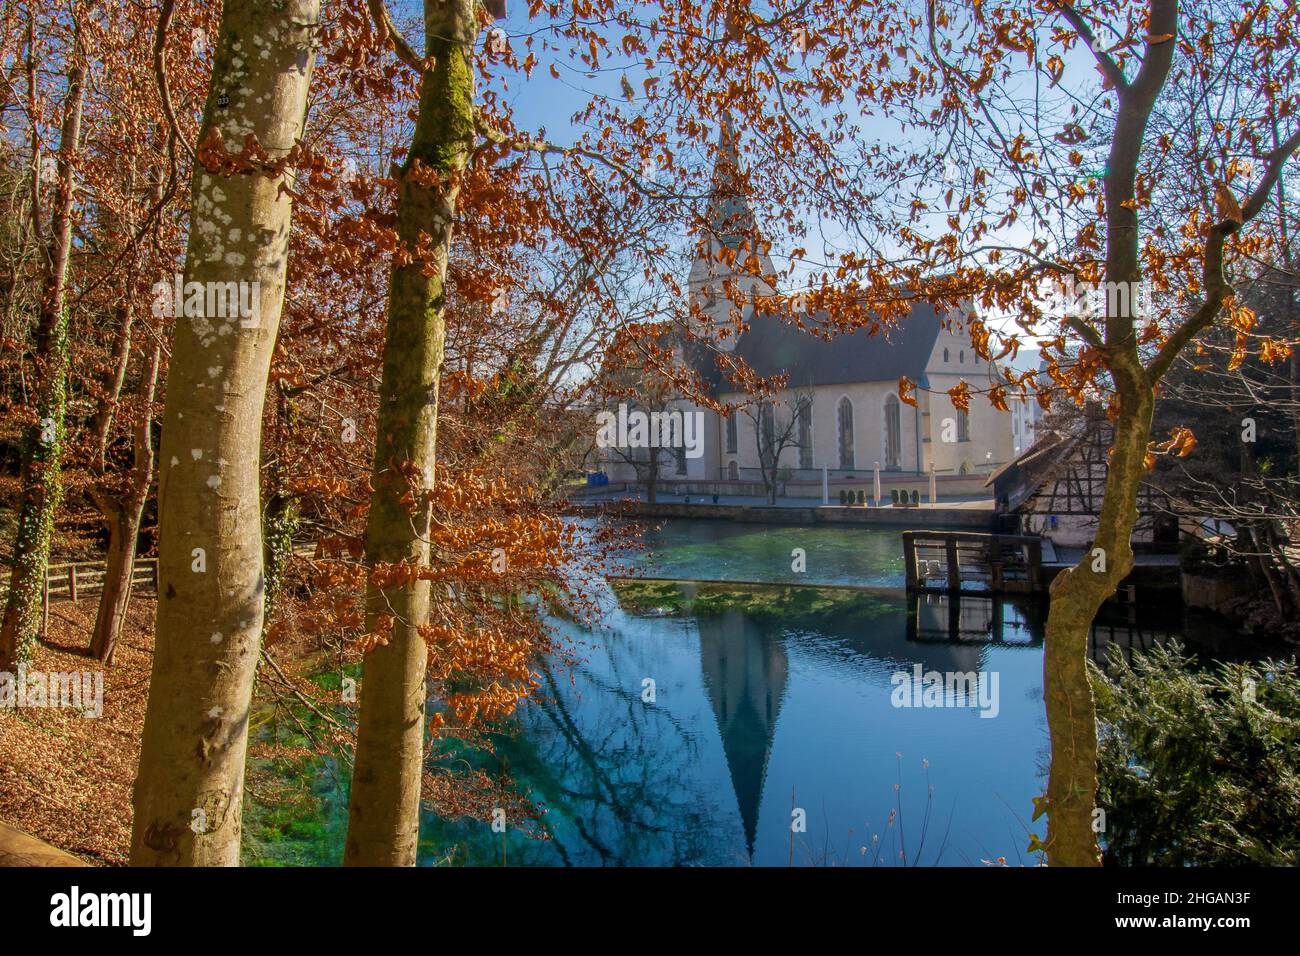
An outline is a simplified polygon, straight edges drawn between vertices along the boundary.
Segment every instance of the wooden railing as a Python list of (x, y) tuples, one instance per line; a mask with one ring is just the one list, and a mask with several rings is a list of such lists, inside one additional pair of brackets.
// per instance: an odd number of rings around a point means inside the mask
[[(75, 602), (79, 600), (80, 595), (102, 591), (104, 577), (107, 572), (106, 561), (50, 565), (46, 570), (46, 592), (51, 595), (61, 595)], [(147, 584), (157, 588), (157, 558), (137, 558), (133, 566), (131, 587)]]
[[(42, 640), (46, 639), (48, 631), (49, 606), (52, 600), (69, 600), (77, 604), (82, 596), (102, 592), (107, 566), (105, 560), (48, 565), (46, 572), (42, 595), (42, 617), (40, 635)], [(131, 588), (152, 587), (156, 592), (158, 585), (158, 559), (154, 557), (141, 558), (136, 557), (132, 571)], [(311, 556), (317, 554), (319, 546), (316, 542), (298, 541), (292, 547), (295, 556)], [(7, 581), (0, 585), (0, 598), (7, 592)]]
[(902, 531), (906, 586), (909, 591), (959, 593), (1034, 593), (1043, 590), (1042, 559), (1042, 539), (1036, 536), (1004, 535), (969, 532)]
[[(106, 561), (92, 562), (78, 562), (48, 566), (43, 586), (42, 601), (41, 639), (45, 640), (48, 632), (49, 606), (52, 600), (69, 600), (75, 603), (79, 602), (81, 596), (101, 592), (107, 570)], [(157, 558), (136, 558), (133, 566), (130, 585), (132, 589), (142, 586), (150, 586), (157, 590)]]

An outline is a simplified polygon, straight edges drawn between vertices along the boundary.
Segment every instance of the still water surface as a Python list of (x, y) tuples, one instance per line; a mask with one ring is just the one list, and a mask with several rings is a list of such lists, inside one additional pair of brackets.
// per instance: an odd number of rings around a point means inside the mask
[[(647, 535), (648, 551), (632, 559), (641, 574), (676, 579), (868, 585), (880, 589), (859, 599), (852, 613), (775, 616), (736, 609), (698, 618), (649, 608), (630, 614), (608, 592), (601, 597), (607, 611), (599, 631), (556, 622), (578, 649), (578, 665), (541, 664), (544, 699), (524, 707), (498, 746), (513, 775), (545, 809), (549, 841), (493, 833), (487, 823), (424, 816), (420, 860), (483, 864), (596, 865), (974, 865), (1001, 857), (1013, 865), (1039, 862), (1025, 851), (1033, 797), (1043, 792), (1047, 739), (1042, 696), (1042, 611), (1031, 605), (966, 599), (954, 610), (941, 598), (911, 599), (902, 595), (901, 545), (896, 531), (765, 526), (677, 521)], [(946, 696), (945, 706), (894, 706), (894, 674), (912, 675), (917, 664), (923, 672), (984, 672), (988, 691), (996, 674), (995, 709), (960, 694)], [(346, 824), (346, 795), (333, 774), (322, 774), (315, 787), (326, 811), (312, 854), (320, 863), (337, 861)], [(1122, 624), (1107, 635), (1143, 646), (1168, 634)], [(791, 550), (805, 549), (807, 572), (791, 571)], [(654, 703), (642, 699), (653, 680)]]

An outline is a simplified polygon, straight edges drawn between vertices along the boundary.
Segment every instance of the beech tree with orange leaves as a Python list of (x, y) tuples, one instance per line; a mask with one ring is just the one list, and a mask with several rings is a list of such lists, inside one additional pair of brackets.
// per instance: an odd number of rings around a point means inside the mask
[[(981, 359), (1014, 357), (1026, 338), (1035, 338), (1049, 360), (1046, 380), (1007, 368), (982, 393), (1002, 411), (1015, 391), (1080, 402), (1100, 393), (1110, 405), (1116, 434), (1100, 531), (1087, 559), (1054, 584), (1045, 672), (1054, 761), (1048, 791), (1038, 807), (1049, 816), (1045, 848), (1053, 864), (1094, 865), (1095, 721), (1085, 664), (1088, 624), (1131, 568), (1137, 490), (1153, 453), (1188, 449), (1187, 431), (1152, 445), (1151, 418), (1159, 382), (1175, 356), (1223, 314), (1249, 339), (1250, 312), (1232, 301), (1232, 287), (1267, 238), (1252, 229), (1300, 134), (1264, 141), (1271, 124), (1293, 115), (1292, 61), (1272, 58), (1292, 29), (1291, 13), (1253, 5), (1180, 7), (1164, 0), (1142, 7), (1111, 3), (960, 6), (933, 0), (920, 8), (892, 2), (754, 7), (744, 2), (633, 11), (594, 3), (587, 11), (604, 29), (569, 21), (559, 4), (533, 7), (592, 69), (615, 39), (625, 56), (644, 54), (642, 89), (623, 74), (622, 96), (596, 95), (581, 115), (595, 130), (592, 140), (566, 146), (519, 132), (494, 96), (487, 97), (462, 148), (532, 156), (544, 173), (575, 171), (579, 184), (599, 173), (605, 189), (685, 222), (693, 173), (675, 162), (681, 147), (708, 135), (689, 113), (731, 114), (744, 147), (760, 155), (733, 185), (766, 213), (763, 235), (751, 223), (740, 256), (789, 243), (785, 276), (805, 280), (802, 296), (765, 295), (729, 283), (735, 333), (744, 328), (748, 308), (778, 309), (798, 323), (808, 305), (826, 314), (825, 334), (866, 327), (883, 331), (919, 297), (966, 314), (965, 329)], [(711, 401), (654, 322), (622, 329), (617, 343), (683, 395)], [(1049, 312), (1038, 293), (1042, 280), (1120, 290), (1099, 314)], [(689, 308), (668, 294), (656, 314), (685, 342), (710, 347)], [(1193, 91), (1189, 118), (1152, 138), (1147, 129), (1171, 91)], [(677, 286), (661, 247), (649, 241), (633, 253), (649, 283)], [(809, 216), (846, 232), (840, 248), (808, 256)], [(757, 379), (721, 353), (717, 363), (761, 399), (781, 385)], [(492, 41), (484, 52), (530, 74), (538, 56), (515, 60), (512, 47)], [(1143, 278), (1154, 287), (1153, 313), (1142, 315), (1132, 305)], [(1177, 177), (1201, 170), (1210, 190), (1183, 195)], [(1205, 113), (1207, 102), (1236, 111), (1231, 128)], [(950, 397), (962, 409), (979, 393), (963, 382)], [(900, 397), (913, 400), (914, 383), (902, 381)], [(414, 702), (404, 724), (414, 741)]]
[[(1010, 392), (1030, 389), (1047, 401), (1105, 400), (1115, 430), (1098, 533), (1081, 562), (1053, 581), (1044, 670), (1052, 759), (1048, 788), (1033, 817), (1047, 814), (1047, 838), (1031, 842), (1055, 865), (1097, 865), (1095, 711), (1086, 665), (1088, 629), (1099, 608), (1130, 572), (1138, 490), (1155, 454), (1190, 452), (1191, 430), (1180, 427), (1165, 441), (1150, 432), (1162, 377), (1203, 332), (1225, 322), (1235, 331), (1238, 350), (1252, 348), (1253, 313), (1235, 295), (1276, 252), (1276, 219), (1262, 216), (1300, 143), (1295, 84), (1295, 8), (1258, 3), (1183, 2), (1113, 3), (955, 4), (929, 0), (921, 13), (885, 3), (882, 32), (894, 32), (892, 53), (880, 42), (882, 74), (867, 83), (865, 103), (922, 132), (909, 153), (890, 152), (891, 168), (869, 165), (893, 186), (894, 208), (907, 208), (906, 225), (881, 224), (904, 266), (873, 260), (865, 271), (908, 284), (927, 297), (955, 305), (968, 296), (984, 314), (969, 316), (968, 328), (978, 355), (991, 361), (1014, 355), (1027, 338), (1037, 338), (1048, 364), (1046, 376), (1006, 369), (984, 392), (988, 401), (1005, 408)], [(1063, 310), (1044, 304), (1043, 281), (1066, 292)], [(906, 180), (928, 171), (940, 186), (909, 187)], [(951, 395), (960, 407), (976, 395), (967, 384)], [(1081, 289), (1095, 292), (1092, 309), (1081, 308)], [(910, 400), (916, 384), (903, 381), (899, 393)]]
[[(159, 600), (153, 680), (136, 791), (133, 863), (237, 863), (250, 704), (257, 673), (293, 701), (311, 700), (277, 657), (301, 648), (363, 671), (357, 729), (332, 723), (338, 744), (355, 747), (346, 863), (413, 865), (422, 802), (483, 816), (489, 779), (458, 789), (437, 745), (446, 738), (490, 748), (483, 730), (537, 691), (536, 655), (554, 649), (544, 610), (591, 611), (572, 574), (590, 555), (558, 513), (564, 483), (596, 431), (588, 411), (619, 396), (720, 408), (700, 372), (714, 367), (766, 409), (789, 383), (761, 377), (723, 346), (761, 309), (824, 338), (865, 328), (883, 334), (921, 298), (947, 310), (997, 376), (947, 393), (958, 409), (983, 399), (1002, 411), (1026, 391), (1047, 403), (1104, 403), (1116, 430), (1099, 533), (1082, 562), (1054, 582), (1044, 669), (1052, 758), (1041, 847), (1053, 865), (1096, 865), (1096, 720), (1086, 663), (1088, 625), (1130, 571), (1138, 489), (1155, 456), (1193, 454), (1191, 422), (1152, 434), (1162, 380), (1180, 357), (1230, 342), (1231, 362), (1296, 360), (1289, 346), (1261, 333), (1239, 290), (1270, 268), (1293, 271), (1274, 197), (1298, 150), (1295, 7), (1247, 0), (844, 0), (532, 1), (506, 19), (495, 2), (427, 0), (417, 4), (226, 1), (209, 63), (203, 41), (217, 14), (200, 3), (164, 1), (157, 10), (77, 1), (65, 17), (14, 4), (3, 16), (7, 80), (50, 66), (28, 89), (24, 174), (32, 228), (6, 289), (4, 336), (21, 345), (4, 391), (29, 433), (15, 566), (0, 642), (0, 670), (31, 653), (63, 460), (78, 468), (110, 531), (109, 577), (91, 644), (111, 663), (154, 472), (153, 419), (159, 393), (167, 397), (159, 461)], [(256, 323), (154, 310), (153, 281), (171, 279), (182, 240), (189, 242), (183, 282), (254, 285)], [(733, 276), (712, 292), (731, 304), (720, 324), (703, 317), (685, 265), (703, 247)], [(574, 112), (560, 134), (516, 104), (520, 88), (566, 97)], [(1045, 375), (1009, 366), (1029, 344), (1043, 350)], [(1101, 290), (1100, 308), (1079, 308), (1078, 289)], [(83, 401), (64, 422), (68, 383)], [(712, 242), (721, 214), (735, 243)], [(774, 496), (776, 456), (760, 456)], [(914, 402), (919, 384), (901, 380), (899, 397)], [(58, 442), (36, 440), (47, 418)]]
[[(319, 5), (313, 0), (272, 5), (228, 0), (223, 6), (212, 75), (192, 177), (192, 212), (184, 280), (184, 315), (175, 323), (160, 452), (158, 609), (151, 687), (136, 781), (131, 861), (135, 865), (233, 865), (238, 862), (249, 712), (261, 640), (264, 590), (258, 455), (266, 387), (285, 289), (295, 148), (303, 127)], [(206, 304), (214, 290), (236, 289), (220, 311)], [(169, 4), (164, 9), (158, 31), (165, 40)], [(167, 282), (162, 283), (160, 306), (167, 306)]]
[(430, 626), (430, 580), (420, 572), (429, 566), (439, 381), (443, 362), (445, 283), (460, 182), (474, 138), (474, 85), (471, 52), (481, 26), (476, 0), (428, 1), (425, 7), (425, 59), (415, 131), (399, 178), (395, 214), (399, 247), (392, 268), (370, 507), (366, 533), (366, 559), (393, 567), (369, 585), (366, 622), (378, 645), (367, 655), (363, 677), (345, 860), (350, 865), (415, 865), (424, 743), (425, 681), (429, 655), (422, 630)]
[[(659, 184), (654, 171), (676, 172), (670, 132), (688, 145), (712, 138), (713, 130), (691, 115), (698, 101), (733, 110), (759, 129), (774, 122), (778, 98), (760, 93), (746, 103), (736, 96), (734, 73), (770, 69), (774, 54), (788, 65), (800, 55), (784, 16), (765, 21), (724, 3), (704, 13), (667, 4), (642, 12), (607, 2), (579, 11), (562, 4), (536, 4), (530, 12), (543, 19), (560, 55), (594, 69), (614, 43), (625, 58), (649, 53), (657, 39), (657, 56), (644, 55), (643, 100), (625, 76), (620, 99), (594, 95), (582, 115), (596, 132), (567, 146), (520, 132), (494, 90), (477, 102), (470, 54), (488, 18), (470, 1), (425, 3), (425, 46), (422, 58), (394, 33), (393, 18), (378, 4), (369, 5), (377, 29), (403, 63), (421, 72), (420, 102), (410, 151), (397, 175), (396, 230), (398, 245), (392, 274), (366, 549), (371, 568), (367, 615), (369, 649), (363, 683), (345, 862), (411, 866), (415, 860), (424, 727), (426, 661), (439, 629), (430, 623), (429, 581), (444, 581), (447, 571), (430, 562), (430, 535), (438, 519), (434, 459), (438, 380), (442, 362), (444, 285), (454, 228), (468, 220), (457, 205), (473, 184), (490, 195), (491, 183), (470, 179), (493, 159), (516, 171), (529, 162), (515, 229), (537, 205), (536, 221), (574, 257), (606, 264), (588, 277), (590, 293), (611, 264), (610, 249), (624, 249), (641, 267), (643, 282), (663, 284), (667, 321), (677, 323), (689, 339), (691, 315), (679, 300), (678, 260), (666, 254), (663, 230), (704, 217), (690, 211), (691, 178)], [(654, 342), (656, 323), (625, 329), (605, 318), (600, 327), (630, 333), (618, 340), (624, 348), (643, 352), (641, 365), (697, 396), (702, 391), (662, 344)], [(486, 74), (494, 64), (531, 75), (539, 58), (534, 50), (520, 60), (502, 31), (487, 34), (477, 61)], [(789, 140), (772, 143), (773, 153), (784, 158), (782, 192), (814, 164), (819, 138), (788, 153)], [(578, 229), (559, 203), (556, 174), (592, 212)], [(809, 113), (823, 84), (815, 82), (783, 108)], [(768, 32), (782, 52), (744, 42), (746, 29)], [(852, 3), (833, 10), (844, 30), (852, 29)], [(639, 224), (634, 212), (644, 204), (654, 209), (649, 224)], [(672, 75), (671, 92), (659, 90), (655, 70)], [(635, 243), (614, 222), (638, 224)], [(506, 562), (517, 561), (521, 543), (503, 549)], [(570, 307), (551, 300), (560, 317)], [(486, 289), (494, 301), (505, 288)]]
[[(68, 373), (70, 361), (68, 306), (68, 280), (75, 215), (75, 176), (81, 143), (87, 60), (84, 32), (75, 20), (86, 11), (74, 11), (74, 24), (62, 59), (66, 69), (66, 89), (62, 98), (57, 153), (42, 155), (38, 111), (37, 66), (40, 56), (36, 24), (38, 11), (27, 10), (28, 108), (32, 146), (30, 211), (34, 234), (42, 247), (44, 263), (33, 354), (34, 390), (32, 420), (25, 429), (22, 469), (22, 490), (9, 584), (0, 629), (0, 669), (9, 670), (30, 659), (35, 646), (41, 613), (42, 596), (56, 514), (64, 494), (62, 472), (67, 430)], [(44, 194), (51, 204), (51, 219), (47, 229), (40, 204)]]

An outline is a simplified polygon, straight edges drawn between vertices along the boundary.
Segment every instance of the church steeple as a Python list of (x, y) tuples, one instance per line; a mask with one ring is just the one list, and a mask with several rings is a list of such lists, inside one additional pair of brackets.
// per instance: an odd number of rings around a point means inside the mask
[[(697, 255), (691, 269), (688, 287), (691, 298), (706, 315), (707, 326), (716, 329), (729, 323), (737, 303), (725, 293), (728, 280), (740, 292), (742, 312), (747, 319), (753, 307), (744, 303), (758, 295), (770, 295), (775, 291), (774, 272), (765, 242), (758, 233), (757, 222), (748, 195), (738, 136), (729, 112), (724, 112), (721, 121), (710, 196), (700, 234)], [(718, 347), (729, 350), (734, 346), (735, 338), (733, 334), (718, 338)]]
[(706, 227), (710, 238), (733, 249), (739, 248), (746, 239), (752, 245), (756, 238), (756, 221), (744, 184), (744, 177), (738, 139), (729, 110), (725, 111), (722, 117)]

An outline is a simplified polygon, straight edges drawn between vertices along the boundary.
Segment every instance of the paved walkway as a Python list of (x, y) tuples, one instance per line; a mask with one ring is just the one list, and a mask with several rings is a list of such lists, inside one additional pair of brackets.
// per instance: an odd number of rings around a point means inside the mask
[[(923, 500), (916, 508), (923, 510), (929, 508), (985, 510), (993, 510), (993, 501), (991, 497), (963, 496), (941, 496), (936, 504), (930, 504), (923, 496)], [(648, 501), (645, 492), (611, 491), (594, 491), (574, 494), (572, 500), (576, 503), (590, 503), (616, 501)], [(765, 496), (733, 496), (719, 495), (717, 506), (731, 506), (762, 507), (771, 506)], [(659, 493), (656, 497), (657, 503), (686, 503), (688, 498), (691, 504), (714, 504), (712, 495), (685, 495)], [(798, 508), (815, 508), (824, 506), (821, 498), (793, 497), (777, 497), (775, 507)], [(837, 495), (832, 495), (828, 507), (841, 507)], [(893, 507), (886, 497), (880, 505), (884, 508)], [(870, 505), (861, 506), (853, 507), (874, 507)]]

